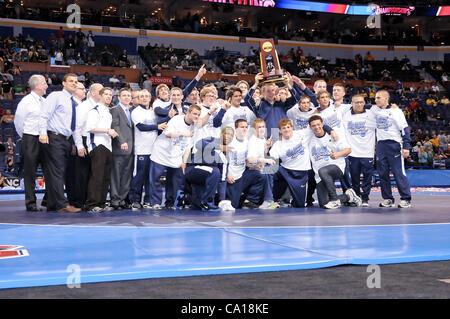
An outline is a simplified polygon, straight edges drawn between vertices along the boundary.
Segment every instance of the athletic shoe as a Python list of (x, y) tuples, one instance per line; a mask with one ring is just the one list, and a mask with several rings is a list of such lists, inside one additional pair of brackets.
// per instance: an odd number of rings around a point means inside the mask
[(390, 199), (386, 199), (382, 201), (379, 205), (379, 207), (394, 207), (395, 205), (394, 206), (394, 201)]
[(261, 206), (257, 204), (250, 201), (248, 201), (246, 200), (243, 204), (243, 208), (256, 209), (257, 209)]
[(358, 196), (357, 195), (355, 191), (351, 188), (350, 188), (346, 190), (345, 193), (349, 198), (349, 203), (351, 204), (353, 203), (357, 205), (355, 206), (361, 206), (362, 202), (361, 198)]
[(149, 203), (145, 203), (145, 201), (142, 205), (142, 208), (147, 209), (152, 209), (153, 208), (151, 204)]
[(281, 207), (291, 207), (291, 203), (289, 202), (287, 202), (283, 200), (281, 200), (277, 201), (277, 202), (280, 208)]
[(176, 197), (174, 204), (175, 209), (179, 210), (180, 209), (184, 209), (185, 204), (184, 200), (185, 194), (184, 196), (184, 191), (178, 189)]
[(111, 206), (106, 206), (103, 208), (102, 209), (103, 212), (107, 212), (115, 210), (115, 208)]
[(280, 205), (276, 202), (272, 201), (274, 200), (270, 200), (268, 201), (264, 201), (259, 207), (259, 209), (268, 210), (276, 209), (280, 207)]
[(216, 212), (221, 210), (220, 208), (210, 203), (201, 203), (200, 206), (202, 211)]
[(223, 210), (221, 211), (227, 211), (234, 212), (235, 210), (235, 208), (231, 205), (231, 201), (227, 200), (223, 200), (219, 202), (218, 207), (219, 207)]
[(141, 210), (142, 207), (141, 204), (136, 202), (137, 203), (132, 203), (131, 208), (131, 210), (136, 211)]
[(156, 204), (151, 207), (151, 208), (155, 210), (161, 210), (165, 208), (165, 207), (159, 204)]
[(368, 202), (369, 201), (364, 201), (363, 199), (361, 206), (364, 207), (369, 207), (370, 206)]
[(337, 209), (341, 207), (341, 205), (340, 200), (335, 200), (337, 201), (331, 201), (324, 205), (325, 208), (328, 209)]
[(398, 206), (398, 208), (410, 208), (411, 206), (411, 205), (410, 201), (406, 200), (401, 200)]
[(87, 211), (90, 213), (100, 213), (104, 211), (104, 208), (96, 206), (97, 207), (94, 207)]

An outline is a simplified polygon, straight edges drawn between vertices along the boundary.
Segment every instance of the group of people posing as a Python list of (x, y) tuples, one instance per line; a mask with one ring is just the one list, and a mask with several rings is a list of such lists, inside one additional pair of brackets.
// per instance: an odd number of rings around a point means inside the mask
[[(288, 202), (293, 207), (314, 206), (314, 193), (321, 208), (336, 209), (343, 205), (368, 206), (375, 159), (380, 178), (382, 198), (379, 207), (394, 207), (390, 176), (392, 170), (400, 196), (399, 208), (411, 207), (411, 195), (403, 159), (409, 156), (410, 140), (407, 122), (401, 110), (390, 104), (389, 93), (384, 90), (377, 91), (374, 105), (367, 105), (363, 95), (352, 95), (350, 104), (344, 103), (345, 86), (335, 83), (331, 95), (327, 90), (327, 83), (323, 80), (316, 81), (312, 91), (298, 78), (287, 73), (282, 83), (263, 83), (263, 74), (256, 74), (253, 87), (243, 80), (227, 90), (225, 98), (220, 100), (216, 86), (208, 84), (199, 89), (195, 87), (206, 72), (202, 66), (193, 80), (183, 89), (162, 84), (156, 87), (156, 98), (147, 90), (134, 91), (124, 88), (119, 91), (118, 104), (111, 106), (112, 90), (97, 83), (90, 85), (88, 93), (75, 74), (66, 74), (63, 80), (63, 89), (46, 95), (47, 83), (42, 75), (32, 75), (28, 81), (32, 92), (20, 101), (15, 115), (15, 127), (22, 140), (24, 165), (25, 203), (28, 211), (39, 211), (34, 190), (37, 165), (42, 164), (46, 193), (42, 204), (49, 211), (76, 213), (80, 211), (99, 212), (121, 209), (178, 209), (191, 208), (206, 211), (232, 210), (243, 208), (275, 209)], [(340, 181), (343, 193), (337, 194), (335, 181)]]

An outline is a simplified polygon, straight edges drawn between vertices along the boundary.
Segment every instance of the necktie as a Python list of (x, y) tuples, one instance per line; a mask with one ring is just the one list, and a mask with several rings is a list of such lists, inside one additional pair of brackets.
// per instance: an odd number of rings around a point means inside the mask
[(126, 114), (128, 121), (128, 122), (131, 127), (131, 119), (130, 112), (128, 107), (125, 107), (126, 113)]
[(72, 133), (75, 129), (76, 125), (76, 108), (77, 104), (74, 99), (75, 98), (71, 97), (72, 107), (72, 112), (71, 127)]

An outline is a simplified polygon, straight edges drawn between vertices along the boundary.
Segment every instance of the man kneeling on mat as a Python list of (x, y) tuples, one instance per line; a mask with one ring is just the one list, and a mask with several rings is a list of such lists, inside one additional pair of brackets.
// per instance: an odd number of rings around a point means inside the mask
[[(200, 209), (203, 211), (218, 211), (221, 209), (214, 204), (214, 200), (217, 191), (222, 180), (225, 180), (226, 166), (227, 161), (223, 151), (225, 146), (232, 142), (234, 134), (233, 128), (229, 127), (222, 128), (221, 139), (209, 137), (199, 140), (192, 149), (191, 162), (187, 164), (185, 172), (185, 180), (186, 202), (191, 204), (193, 208)], [(219, 194), (219, 200), (225, 200), (225, 188)], [(175, 206), (179, 207), (183, 205), (177, 201)]]
[(310, 155), (312, 164), (315, 174), (317, 185), (317, 194), (320, 207), (330, 209), (336, 209), (345, 203), (354, 203), (359, 207), (363, 201), (356, 194), (353, 189), (349, 188), (344, 194), (340, 195), (336, 193), (335, 181), (342, 178), (345, 167), (345, 157), (352, 152), (344, 136), (339, 136), (339, 141), (334, 141), (329, 134), (324, 131), (322, 117), (315, 115), (309, 119), (309, 125), (314, 134), (309, 144)]

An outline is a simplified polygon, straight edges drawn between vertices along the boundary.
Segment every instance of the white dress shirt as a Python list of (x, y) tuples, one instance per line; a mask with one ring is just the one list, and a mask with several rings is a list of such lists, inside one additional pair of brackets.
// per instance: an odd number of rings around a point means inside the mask
[(15, 129), (19, 136), (22, 137), (24, 133), (36, 136), (40, 135), (39, 134), (39, 120), (41, 113), (43, 103), (45, 99), (32, 91), (31, 93), (22, 98), (17, 107), (14, 120)]
[[(108, 107), (100, 103), (88, 112), (86, 124), (86, 128), (87, 132), (96, 128), (111, 129), (112, 117)], [(88, 151), (90, 152), (98, 146), (103, 145), (110, 151), (112, 151), (112, 141), (110, 136), (106, 133), (90, 133), (87, 141)]]
[(88, 98), (76, 107), (76, 127), (73, 136), (75, 144), (78, 150), (83, 149), (84, 147), (82, 139), (83, 136), (87, 138), (88, 134), (85, 128), (87, 116), (88, 112), (96, 106), (97, 104), (92, 98)]

